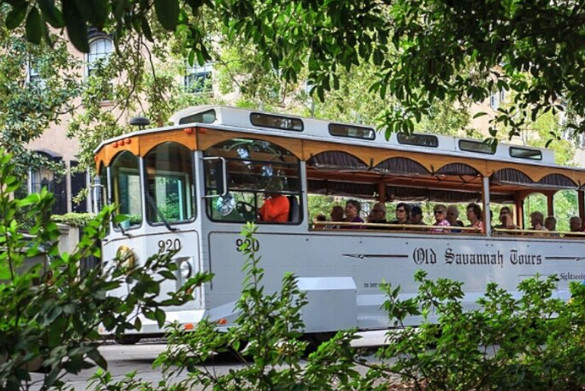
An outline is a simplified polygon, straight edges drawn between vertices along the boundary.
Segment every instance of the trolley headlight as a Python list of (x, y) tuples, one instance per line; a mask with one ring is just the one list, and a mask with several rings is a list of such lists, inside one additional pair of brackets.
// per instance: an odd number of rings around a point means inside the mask
[(186, 260), (184, 260), (179, 264), (179, 268), (180, 274), (183, 279), (186, 279), (190, 277), (191, 276), (192, 268), (187, 258)]
[(136, 264), (137, 257), (132, 249), (124, 245), (122, 245), (117, 249), (116, 256), (118, 267), (128, 270), (134, 268)]

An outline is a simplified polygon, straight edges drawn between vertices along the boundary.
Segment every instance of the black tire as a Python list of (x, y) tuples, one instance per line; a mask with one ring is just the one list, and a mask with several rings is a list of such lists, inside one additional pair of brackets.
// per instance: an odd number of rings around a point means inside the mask
[(320, 333), (309, 333), (304, 335), (303, 339), (309, 343), (306, 350), (306, 354), (309, 354), (317, 350), (322, 343), (327, 341), (333, 337), (336, 334), (332, 332), (324, 332)]

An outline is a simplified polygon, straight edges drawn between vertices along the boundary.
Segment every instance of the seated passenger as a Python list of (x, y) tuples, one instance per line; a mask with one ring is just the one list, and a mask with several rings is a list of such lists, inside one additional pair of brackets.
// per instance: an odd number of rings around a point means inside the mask
[(327, 221), (326, 217), (324, 214), (320, 213), (316, 215), (313, 220), (313, 229), (316, 230), (322, 230), (324, 229), (326, 225), (324, 224), (323, 223)]
[[(530, 215), (531, 225), (530, 230), (537, 231), (548, 231), (544, 225), (544, 217), (542, 213), (537, 211), (530, 213)], [(535, 234), (538, 235), (542, 235), (540, 234)]]
[(272, 177), (266, 186), (266, 191), (264, 204), (258, 211), (262, 222), (287, 222), (290, 209), (290, 202), (287, 197), (277, 192), (282, 190), (283, 186), (281, 181)]
[[(447, 207), (446, 218), (449, 222), (450, 226), (455, 226), (462, 227), (464, 226), (463, 222), (458, 219), (459, 213), (459, 211), (456, 205), (450, 205)], [(463, 231), (459, 229), (458, 229), (451, 229), (450, 232), (455, 233), (459, 233)]]
[[(570, 231), (572, 232), (579, 233), (583, 232), (583, 228), (581, 218), (577, 216), (572, 216), (569, 221), (570, 225)], [(563, 236), (568, 237), (576, 237), (585, 238), (585, 236), (584, 235), (574, 234), (566, 234)]]
[(482, 212), (480, 206), (475, 203), (470, 203), (467, 207), (467, 217), (470, 223), (469, 227), (474, 227), (478, 231), (483, 234), (485, 231), (484, 225), (482, 219)]
[[(545, 228), (549, 231), (556, 231), (556, 225), (557, 221), (555, 217), (553, 216), (549, 216), (545, 218), (544, 224)], [(559, 234), (555, 232), (551, 232), (549, 235), (553, 237), (557, 237), (560, 235)]]
[(441, 204), (436, 204), (433, 210), (435, 218), (435, 222), (434, 226), (439, 228), (432, 228), (428, 231), (435, 233), (445, 232), (449, 233), (449, 229), (441, 228), (450, 226), (449, 222), (446, 215), (446, 209), (445, 205)]
[[(493, 227), (498, 229), (515, 230), (519, 228), (514, 224), (513, 217), (513, 211), (507, 206), (505, 206), (500, 209), (499, 218), (500, 222), (501, 223)], [(495, 232), (498, 233), (503, 233), (505, 234), (510, 232)]]
[[(384, 203), (379, 202), (374, 204), (372, 209), (369, 214), (367, 218), (367, 222), (370, 223), (387, 224), (386, 215), (386, 208)], [(366, 228), (373, 229), (386, 229), (387, 227), (370, 226)]]
[[(346, 202), (345, 211), (345, 217), (344, 222), (364, 223), (364, 221), (359, 215), (361, 210), (361, 206), (358, 200), (351, 199)], [(341, 228), (356, 229), (361, 229), (366, 228), (365, 225), (361, 225), (355, 224), (357, 225), (342, 225)]]
[[(344, 221), (344, 210), (342, 206), (336, 205), (334, 205), (330, 213), (330, 217), (332, 222), (340, 222)], [(327, 229), (339, 229), (341, 225), (335, 224), (330, 224), (324, 227)]]
[[(392, 224), (403, 224), (401, 225), (409, 224), (410, 214), (410, 208), (408, 204), (402, 202), (397, 204), (395, 212), (396, 219), (390, 222)], [(421, 216), (422, 218), (422, 213)]]
[[(411, 210), (409, 224), (412, 225), (426, 225), (423, 220), (423, 218), (422, 209), (417, 205), (416, 205), (411, 208)], [(418, 232), (423, 230), (416, 230)]]
[(334, 205), (330, 213), (331, 221), (333, 221), (340, 222), (344, 220), (344, 210), (342, 206), (336, 205), (335, 207)]

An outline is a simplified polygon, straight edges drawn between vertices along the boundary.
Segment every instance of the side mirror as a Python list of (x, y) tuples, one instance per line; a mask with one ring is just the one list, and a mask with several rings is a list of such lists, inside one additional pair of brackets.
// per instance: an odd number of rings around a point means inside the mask
[(216, 196), (224, 197), (228, 194), (229, 190), (229, 186), (227, 164), (225, 158), (221, 157), (206, 157), (202, 159), (209, 162), (206, 168), (211, 176), (216, 185), (217, 194), (211, 195), (205, 195), (204, 198), (218, 197)]

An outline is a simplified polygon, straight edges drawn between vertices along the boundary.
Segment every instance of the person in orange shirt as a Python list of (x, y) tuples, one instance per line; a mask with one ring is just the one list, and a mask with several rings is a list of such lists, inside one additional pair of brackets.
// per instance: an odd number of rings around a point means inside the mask
[(282, 190), (282, 183), (277, 181), (271, 180), (266, 188), (267, 191), (266, 198), (262, 207), (260, 207), (258, 211), (263, 222), (287, 222), (290, 209), (290, 202), (287, 197), (274, 191)]

